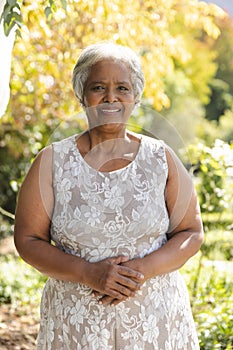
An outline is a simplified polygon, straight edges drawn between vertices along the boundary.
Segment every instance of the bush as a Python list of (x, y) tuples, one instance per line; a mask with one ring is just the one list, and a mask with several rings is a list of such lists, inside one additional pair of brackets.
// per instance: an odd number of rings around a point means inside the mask
[(195, 300), (193, 300), (193, 310), (195, 319), (198, 324), (199, 337), (201, 350), (226, 349), (233, 349), (233, 336), (232, 332), (233, 326), (233, 316), (231, 312), (233, 306), (232, 283), (229, 270), (229, 275), (225, 274), (222, 270), (212, 266), (213, 267), (206, 265), (202, 271), (203, 276), (201, 278)]
[(199, 143), (194, 145), (190, 145), (186, 153), (186, 157), (191, 161), (192, 166), (191, 170), (196, 176), (196, 182), (200, 205), (202, 213), (222, 213), (227, 209), (228, 209), (231, 202), (232, 194), (233, 161), (233, 145), (230, 145), (221, 140), (217, 139), (212, 147), (209, 147), (202, 143)]
[[(233, 262), (229, 261), (232, 257), (232, 236), (230, 232), (226, 232), (219, 229), (210, 231), (206, 235), (204, 244), (200, 252), (187, 263), (181, 270), (189, 288), (190, 296), (194, 318), (197, 324), (198, 333), (201, 350), (213, 350), (217, 349), (224, 350), (233, 350), (233, 317), (232, 313), (233, 305), (232, 282), (232, 274)], [(231, 256), (229, 260), (229, 251), (231, 251)], [(230, 249), (224, 250), (224, 246)]]
[(5, 257), (1, 257), (0, 260), (1, 271), (0, 280), (0, 304), (6, 303), (22, 305), (30, 304), (32, 305), (39, 304), (43, 287), (46, 280), (46, 277), (45, 277), (34, 269), (21, 260), (23, 259), (8, 255)]

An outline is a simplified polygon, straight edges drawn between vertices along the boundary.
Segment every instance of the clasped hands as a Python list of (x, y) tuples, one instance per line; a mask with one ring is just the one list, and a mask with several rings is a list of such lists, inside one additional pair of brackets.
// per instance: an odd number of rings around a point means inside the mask
[(134, 297), (136, 293), (141, 287), (145, 281), (145, 277), (143, 273), (138, 270), (140, 270), (138, 262), (140, 259), (129, 260), (129, 258), (124, 256), (118, 256), (120, 257), (108, 258), (103, 260), (92, 264), (91, 268), (91, 272), (88, 276), (91, 278), (91, 282), (89, 284), (93, 290), (93, 296), (98, 297), (99, 304), (107, 304), (116, 305), (130, 297)]

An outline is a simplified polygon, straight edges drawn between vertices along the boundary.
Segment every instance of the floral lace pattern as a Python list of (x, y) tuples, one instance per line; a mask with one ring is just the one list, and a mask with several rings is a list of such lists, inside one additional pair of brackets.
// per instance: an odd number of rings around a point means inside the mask
[[(159, 141), (143, 136), (136, 158), (127, 167), (107, 173), (95, 170), (83, 159), (76, 146), (76, 135), (53, 144), (53, 180), (55, 203), (51, 227), (51, 236), (57, 247), (68, 253), (82, 257), (91, 262), (119, 255), (126, 255), (132, 258), (144, 256), (158, 249), (165, 243), (169, 220), (164, 195), (168, 172), (164, 144)], [(195, 350), (199, 348), (186, 287), (178, 271), (153, 278), (147, 281), (137, 295), (116, 306), (106, 306), (98, 304), (98, 300), (92, 296), (92, 290), (84, 285), (61, 281), (50, 278), (45, 285), (41, 303), (41, 322), (37, 346), (38, 350), (148, 350)]]

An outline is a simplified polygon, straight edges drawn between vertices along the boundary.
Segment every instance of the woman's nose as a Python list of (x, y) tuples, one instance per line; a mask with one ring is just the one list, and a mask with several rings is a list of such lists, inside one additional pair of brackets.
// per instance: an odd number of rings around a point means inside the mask
[(116, 92), (112, 89), (107, 89), (105, 93), (104, 99), (103, 99), (105, 103), (110, 103), (117, 102), (118, 100), (118, 98)]

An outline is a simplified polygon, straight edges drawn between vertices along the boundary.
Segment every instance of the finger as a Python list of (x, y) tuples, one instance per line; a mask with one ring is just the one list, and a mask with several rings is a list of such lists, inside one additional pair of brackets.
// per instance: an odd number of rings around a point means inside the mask
[(122, 286), (116, 287), (116, 289), (112, 290), (111, 289), (108, 293), (107, 291), (107, 295), (114, 299), (117, 299), (122, 301), (126, 296), (129, 297), (131, 293), (132, 295), (133, 293), (133, 292), (126, 288), (124, 288)]
[(141, 281), (145, 278), (143, 274), (137, 271), (125, 266), (119, 266), (118, 273), (125, 276), (132, 278), (136, 280)]
[(98, 301), (105, 300), (106, 297), (107, 302), (111, 302), (109, 300), (114, 298), (118, 298), (121, 300), (125, 298), (125, 297), (134, 296), (135, 292), (140, 288), (135, 289), (134, 287), (132, 288), (126, 287), (117, 283), (115, 285), (115, 289), (114, 287), (108, 291), (106, 290), (104, 295), (103, 297), (103, 293), (97, 291), (93, 291), (91, 296), (100, 300)]
[(107, 305), (111, 305), (111, 306), (119, 304), (119, 303), (128, 299), (129, 298), (125, 296), (125, 297), (119, 300), (120, 299), (113, 298), (109, 296), (107, 296), (106, 295), (98, 301), (100, 304)]
[(100, 304), (107, 305), (105, 304), (110, 304), (114, 301), (112, 300), (116, 300), (112, 297), (107, 295), (104, 295), (100, 300), (99, 298), (98, 303)]
[(120, 284), (116, 284), (115, 288), (113, 289), (119, 294), (114, 298), (121, 300), (125, 298), (126, 297), (131, 297), (135, 295), (136, 291), (138, 291), (139, 288), (137, 288), (126, 286)]
[(108, 261), (117, 265), (118, 265), (125, 262), (129, 261), (129, 257), (127, 256), (117, 256), (119, 257), (107, 258)]
[(135, 291), (129, 288), (124, 286), (117, 283), (115, 283), (110, 289), (106, 289), (103, 294), (108, 296), (114, 299), (118, 299), (122, 301), (125, 297), (130, 297), (135, 295)]
[(117, 278), (117, 284), (121, 286), (122, 287), (129, 289), (131, 291), (137, 291), (141, 288), (142, 284), (133, 280), (134, 279), (129, 278), (119, 275)]
[(115, 306), (122, 302), (123, 301), (124, 301), (128, 298), (126, 298), (122, 300), (114, 299), (112, 300), (110, 304), (111, 306)]

